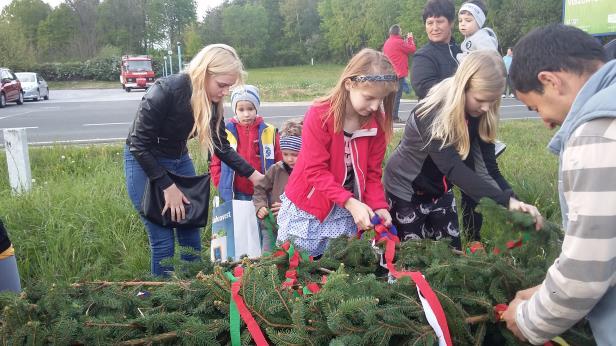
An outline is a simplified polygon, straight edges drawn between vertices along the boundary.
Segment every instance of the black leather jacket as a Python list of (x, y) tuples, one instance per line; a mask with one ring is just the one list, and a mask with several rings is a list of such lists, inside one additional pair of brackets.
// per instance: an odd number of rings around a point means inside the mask
[(11, 245), (11, 243), (6, 230), (2, 221), (0, 219), (0, 253), (1, 253), (8, 249)]
[[(189, 76), (182, 73), (159, 79), (147, 92), (141, 101), (135, 118), (126, 141), (130, 151), (148, 176), (152, 180), (163, 190), (173, 184), (163, 167), (158, 164), (157, 157), (172, 158), (179, 158), (188, 151), (187, 144), (188, 137), (194, 125), (194, 119), (190, 101), (192, 90)], [(223, 121), (218, 122), (218, 118), (212, 117), (210, 124), (211, 128), (218, 131), (212, 135), (215, 153), (221, 160), (242, 176), (247, 177), (251, 175), (255, 169), (241, 157), (235, 150), (231, 148), (227, 138)], [(214, 109), (213, 114), (216, 114), (215, 109), (218, 105), (213, 103)]]
[(458, 63), (455, 56), (462, 51), (453, 40), (449, 44), (443, 43), (435, 43), (431, 41), (416, 52), (413, 57), (411, 72), (411, 83), (416, 95), (420, 99), (425, 98), (431, 88), (446, 78), (453, 76), (457, 69)]

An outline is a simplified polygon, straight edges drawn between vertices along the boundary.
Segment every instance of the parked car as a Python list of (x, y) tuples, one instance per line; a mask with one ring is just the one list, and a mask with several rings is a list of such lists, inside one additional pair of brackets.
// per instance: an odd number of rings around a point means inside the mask
[(0, 68), (0, 108), (4, 108), (8, 102), (15, 102), (19, 105), (23, 105), (23, 91), (20, 82), (14, 73), (10, 69), (6, 68)]
[(38, 101), (42, 98), (48, 101), (49, 97), (49, 90), (47, 82), (38, 74), (33, 72), (17, 72), (16, 75), (20, 82), (24, 91), (24, 99), (30, 99), (34, 101)]

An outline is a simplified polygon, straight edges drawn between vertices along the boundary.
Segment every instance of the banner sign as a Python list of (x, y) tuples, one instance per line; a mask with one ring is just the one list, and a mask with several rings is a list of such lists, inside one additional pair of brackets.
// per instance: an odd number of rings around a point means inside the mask
[(574, 26), (587, 32), (592, 35), (603, 35), (616, 33), (616, 0), (564, 0), (563, 6), (564, 16), (564, 24)]

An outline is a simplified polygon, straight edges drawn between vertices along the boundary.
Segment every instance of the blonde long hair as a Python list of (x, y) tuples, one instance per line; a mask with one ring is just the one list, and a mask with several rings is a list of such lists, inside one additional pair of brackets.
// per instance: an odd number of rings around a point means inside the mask
[(210, 128), (210, 123), (212, 116), (218, 116), (218, 121), (215, 126), (218, 127), (222, 121), (224, 108), (221, 101), (216, 108), (217, 113), (213, 115), (211, 102), (206, 90), (208, 80), (214, 76), (219, 75), (237, 75), (236, 85), (243, 84), (245, 73), (242, 63), (236, 51), (230, 46), (223, 44), (212, 44), (203, 48), (191, 61), (186, 71), (190, 78), (192, 87), (191, 103), (194, 119), (194, 125), (189, 137), (197, 136), (203, 151), (213, 155), (214, 151), (212, 132), (219, 133), (214, 129)]
[[(334, 120), (334, 132), (337, 133), (343, 131), (344, 119), (346, 108), (349, 103), (349, 92), (345, 87), (345, 82), (353, 77), (365, 75), (396, 75), (394, 68), (388, 58), (382, 53), (369, 48), (364, 48), (359, 52), (350, 60), (336, 84), (327, 96), (317, 99), (316, 102), (321, 103), (329, 102), (331, 106), (326, 118), (333, 116)], [(384, 87), (388, 89), (389, 93), (384, 100), (382, 106), (385, 116), (376, 118), (377, 123), (388, 139), (390, 138), (393, 131), (393, 119), (392, 115), (394, 106), (395, 98), (398, 87), (398, 79), (394, 81), (370, 81), (352, 82), (354, 87), (361, 84), (363, 86)]]
[(431, 139), (437, 139), (442, 141), (442, 147), (453, 145), (462, 159), (466, 159), (470, 151), (470, 141), (466, 119), (466, 92), (470, 90), (482, 92), (493, 92), (498, 93), (499, 97), (491, 106), (485, 115), (480, 117), (479, 128), (479, 135), (484, 142), (494, 142), (496, 138), (496, 132), (498, 124), (500, 101), (500, 96), (504, 90), (506, 79), (506, 70), (501, 57), (497, 52), (490, 50), (478, 50), (466, 56), (453, 77), (448, 78), (431, 88), (426, 98), (421, 101), (416, 112), (419, 117), (426, 116), (435, 110), (437, 114), (431, 126)]

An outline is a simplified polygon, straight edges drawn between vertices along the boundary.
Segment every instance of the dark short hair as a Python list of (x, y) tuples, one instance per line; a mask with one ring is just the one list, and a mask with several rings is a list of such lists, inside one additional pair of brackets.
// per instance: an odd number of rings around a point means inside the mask
[(482, 10), (486, 17), (487, 17), (488, 13), (488, 9), (485, 3), (481, 0), (470, 0), (466, 1), (462, 4), (469, 3), (473, 4), (477, 6)]
[(542, 71), (565, 71), (581, 75), (587, 73), (594, 73), (598, 66), (598, 62), (606, 62), (604, 51), (600, 43), (594, 38), (580, 29), (562, 24), (552, 24), (547, 26), (535, 29), (523, 37), (512, 49), (515, 53), (509, 70), (511, 81), (515, 90), (525, 93), (532, 91), (543, 93), (543, 87), (538, 78), (538, 74)]
[(389, 34), (392, 35), (400, 35), (401, 28), (400, 27), (398, 24), (393, 24), (389, 29)]
[(424, 24), (428, 18), (433, 17), (446, 17), (450, 23), (452, 22), (455, 16), (455, 7), (454, 3), (450, 0), (429, 0), (424, 7), (422, 16)]

